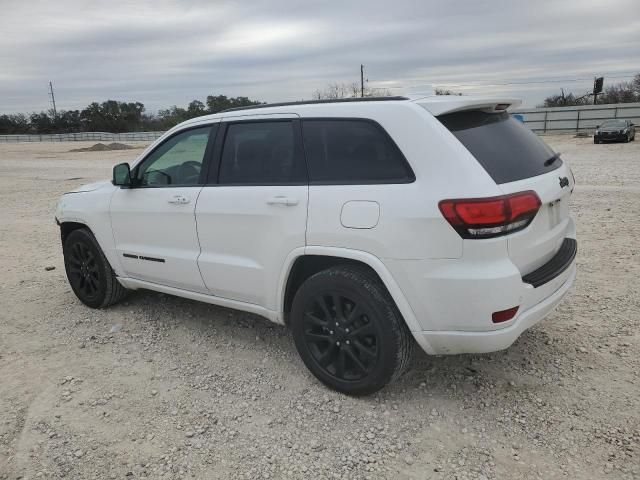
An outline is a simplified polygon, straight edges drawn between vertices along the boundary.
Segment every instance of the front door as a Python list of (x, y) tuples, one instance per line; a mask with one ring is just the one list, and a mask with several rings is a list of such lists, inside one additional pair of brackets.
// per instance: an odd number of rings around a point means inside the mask
[(198, 232), (202, 250), (198, 263), (205, 283), (210, 292), (217, 296), (258, 305), (271, 310), (276, 309), (276, 293), (280, 275), (286, 258), (294, 249), (304, 247), (308, 197), (307, 177), (298, 119), (261, 116), (241, 121), (227, 120), (221, 127), (216, 149), (220, 160), (218, 169), (213, 169), (209, 184), (202, 189), (196, 209)]
[(205, 179), (205, 162), (218, 126), (207, 125), (178, 132), (161, 144), (133, 169), (133, 188), (122, 188), (116, 191), (111, 201), (110, 209), (112, 226), (116, 249), (123, 269), (128, 277), (183, 289), (200, 292), (207, 292), (197, 265), (197, 259), (200, 253), (195, 220), (195, 207)]

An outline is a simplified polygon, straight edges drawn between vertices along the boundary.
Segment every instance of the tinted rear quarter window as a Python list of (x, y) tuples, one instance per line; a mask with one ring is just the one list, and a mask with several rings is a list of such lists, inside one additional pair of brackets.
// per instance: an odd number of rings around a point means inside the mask
[(448, 114), (437, 117), (443, 125), (449, 129), (485, 169), (495, 182), (499, 184), (511, 182), (537, 176), (559, 168), (562, 162), (558, 157), (555, 161), (550, 161), (555, 154), (537, 135), (508, 113), (488, 113), (480, 111), (466, 111)]
[(402, 153), (382, 127), (375, 122), (361, 119), (307, 119), (302, 122), (305, 149), (311, 183), (324, 184), (408, 183), (414, 180), (413, 173)]

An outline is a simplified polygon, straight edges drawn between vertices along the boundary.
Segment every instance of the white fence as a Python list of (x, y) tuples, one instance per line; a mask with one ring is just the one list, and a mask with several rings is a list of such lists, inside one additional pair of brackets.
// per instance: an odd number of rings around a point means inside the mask
[(640, 103), (628, 103), (626, 104), (612, 104), (546, 108), (521, 108), (512, 110), (513, 114), (522, 116), (526, 125), (534, 131), (539, 133), (550, 132), (567, 132), (592, 131), (604, 120), (617, 118), (630, 120), (637, 125), (640, 125)]
[(145, 141), (150, 142), (160, 137), (165, 132), (132, 132), (120, 133), (98, 132), (82, 132), (80, 133), (52, 134), (32, 134), (0, 135), (0, 143), (35, 142), (55, 142), (78, 141), (120, 142), (125, 141)]

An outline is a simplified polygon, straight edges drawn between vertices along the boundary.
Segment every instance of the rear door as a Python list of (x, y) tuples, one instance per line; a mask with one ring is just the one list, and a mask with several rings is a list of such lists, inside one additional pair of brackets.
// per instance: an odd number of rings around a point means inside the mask
[(200, 194), (196, 209), (198, 235), (202, 251), (198, 263), (207, 289), (216, 296), (258, 305), (272, 310), (276, 309), (276, 292), (285, 259), (294, 250), (305, 246), (308, 194), (308, 183), (298, 118), (294, 115), (259, 115), (223, 119), (215, 149), (218, 168), (212, 168), (208, 183)]
[(575, 235), (573, 223), (569, 215), (569, 198), (574, 186), (573, 176), (567, 164), (532, 131), (505, 112), (490, 112), (474, 110), (441, 115), (437, 118), (451, 131), (485, 169), (505, 194), (531, 190), (535, 191), (541, 201), (541, 207), (531, 224), (526, 228), (507, 237), (510, 258), (524, 275), (538, 268), (551, 259), (558, 250), (566, 237)]

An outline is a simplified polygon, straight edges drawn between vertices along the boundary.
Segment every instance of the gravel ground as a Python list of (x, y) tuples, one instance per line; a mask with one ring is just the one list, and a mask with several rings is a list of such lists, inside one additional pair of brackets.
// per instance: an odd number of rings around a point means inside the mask
[(142, 150), (70, 153), (70, 149), (91, 145), (78, 143), (0, 144), (0, 262), (0, 479), (33, 478), (169, 478), (244, 479), (292, 478), (527, 479), (582, 478), (640, 479), (639, 322), (640, 144), (593, 145), (591, 139), (551, 136), (544, 138), (571, 163), (578, 182), (571, 205), (579, 230), (578, 281), (558, 310), (524, 335), (509, 350), (487, 355), (430, 357), (418, 351), (406, 376), (376, 395), (358, 400), (323, 388), (304, 368), (287, 330), (251, 315), (150, 292), (135, 292), (125, 303), (103, 311), (90, 310), (77, 301), (66, 282), (57, 227), (52, 219), (57, 196), (77, 185), (109, 176), (111, 165), (134, 157)]

